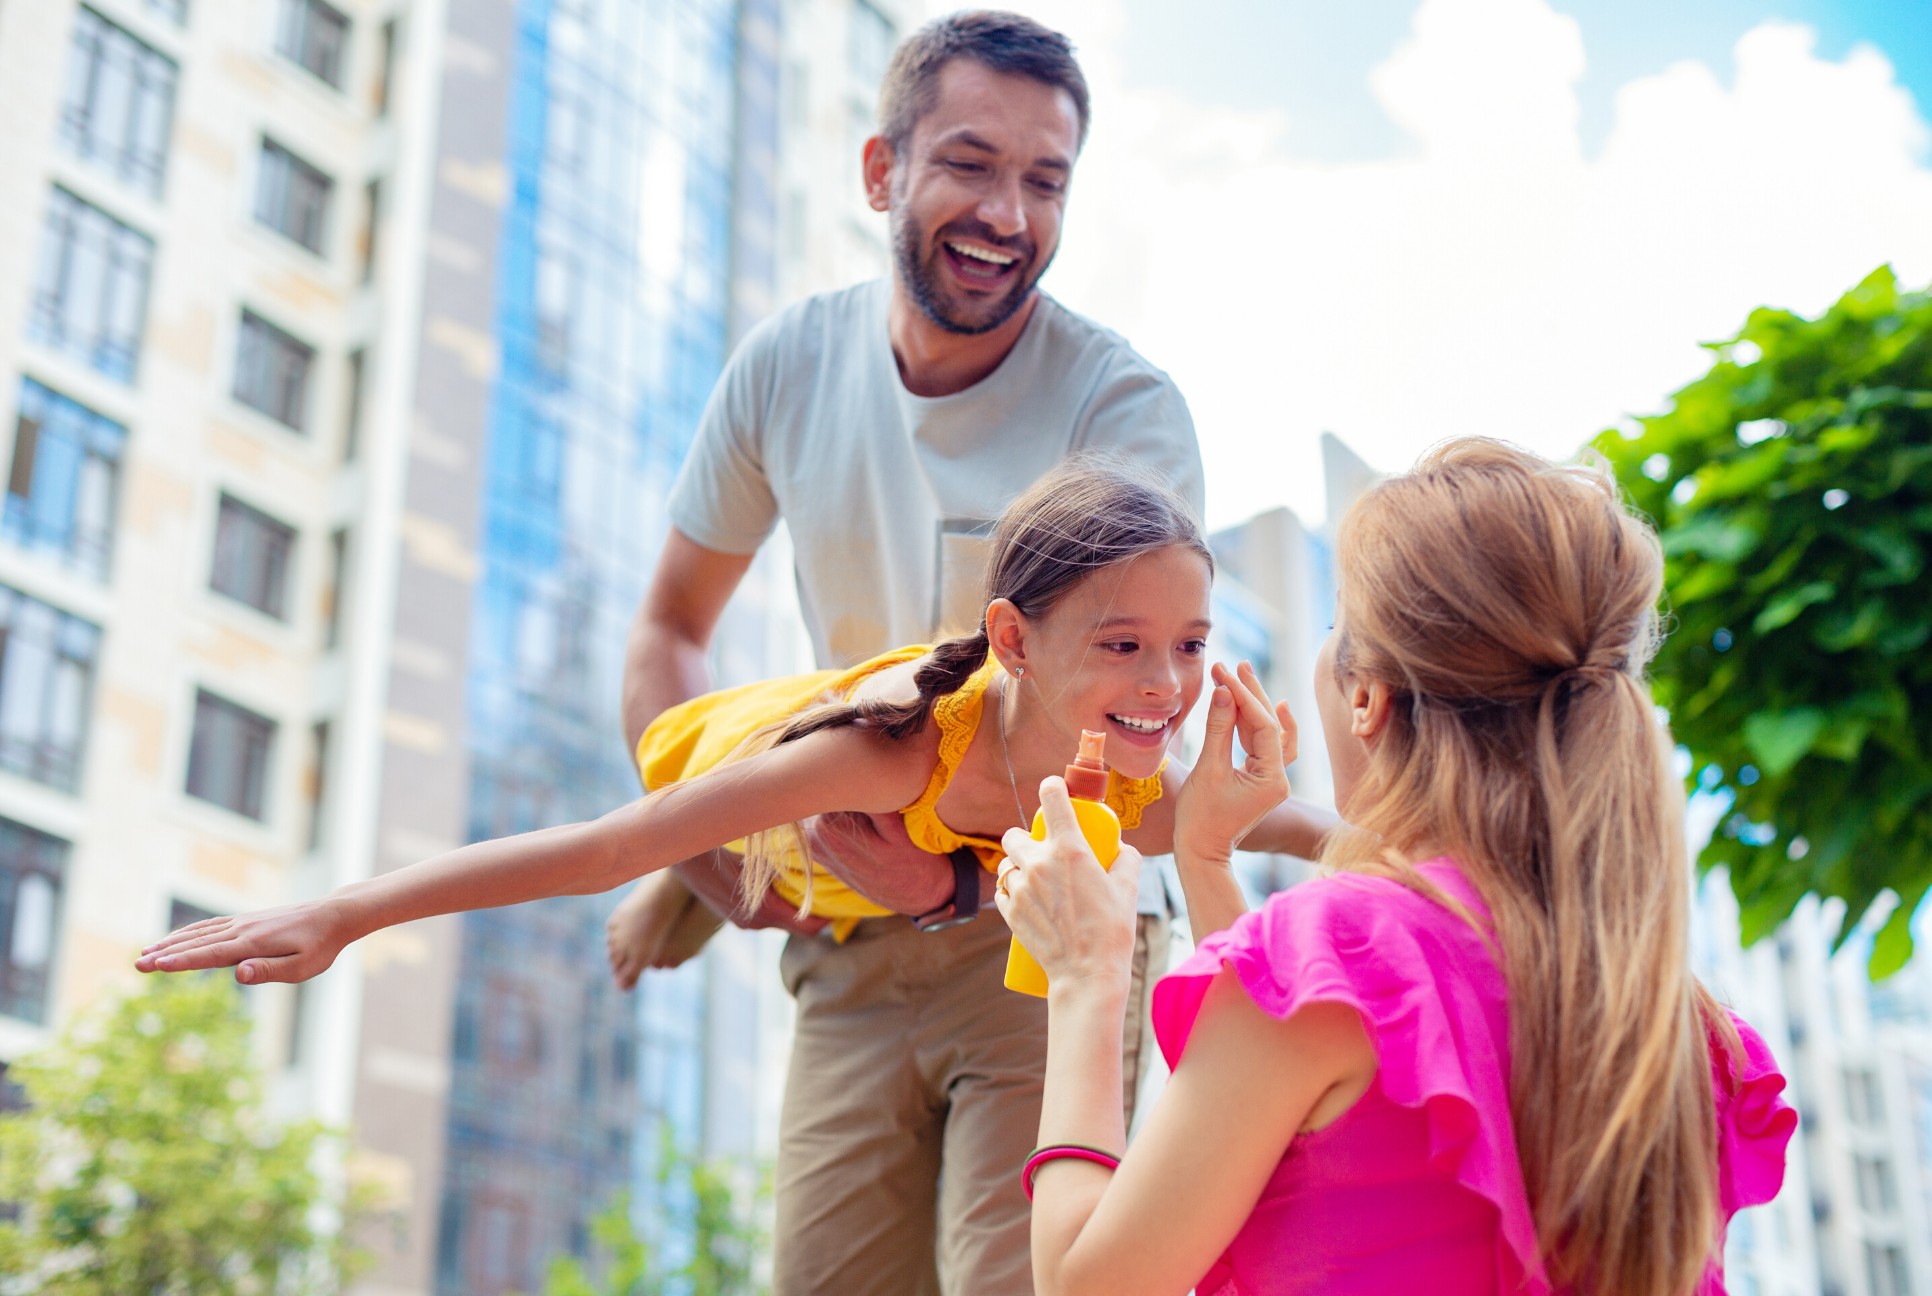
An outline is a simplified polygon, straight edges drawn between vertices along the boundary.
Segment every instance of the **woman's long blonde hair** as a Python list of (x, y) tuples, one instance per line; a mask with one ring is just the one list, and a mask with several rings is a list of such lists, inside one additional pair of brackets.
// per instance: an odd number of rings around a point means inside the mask
[(1551, 1281), (1603, 1296), (1682, 1296), (1695, 1288), (1720, 1236), (1710, 1038), (1735, 1057), (1732, 1025), (1688, 969), (1689, 865), (1682, 821), (1684, 792), (1669, 770), (1671, 743), (1646, 690), (1645, 671), (1655, 647), (1663, 565), (1655, 533), (1621, 506), (1613, 479), (1595, 467), (1562, 467), (1496, 441), (1465, 439), (1436, 448), (1409, 473), (1373, 487), (1338, 528), (1340, 679), (1384, 681), (1396, 700), (1347, 812), (1355, 830), (1331, 841), (1323, 862), (1358, 871), (1388, 872), (1431, 891), (1408, 864), (1423, 851), (1453, 856), (1489, 907), (1510, 997), (1511, 1111), (1532, 1214)]

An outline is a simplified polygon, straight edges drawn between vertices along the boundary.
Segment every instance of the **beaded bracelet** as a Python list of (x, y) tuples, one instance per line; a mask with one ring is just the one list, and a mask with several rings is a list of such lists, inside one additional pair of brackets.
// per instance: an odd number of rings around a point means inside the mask
[(1079, 1159), (1101, 1165), (1110, 1170), (1117, 1170), (1121, 1160), (1112, 1154), (1091, 1146), (1074, 1144), (1058, 1144), (1040, 1147), (1031, 1153), (1023, 1167), (1022, 1182), (1026, 1197), (1030, 1203), (1034, 1197), (1033, 1179), (1038, 1168), (1050, 1161), (1058, 1159)]

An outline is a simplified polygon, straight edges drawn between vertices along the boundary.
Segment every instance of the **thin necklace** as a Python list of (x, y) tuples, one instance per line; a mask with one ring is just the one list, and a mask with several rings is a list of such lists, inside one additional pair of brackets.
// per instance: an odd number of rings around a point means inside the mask
[(1006, 708), (1005, 703), (1007, 676), (1002, 674), (999, 699), (1000, 727), (1003, 754), (1009, 775), (1009, 783), (1012, 789), (1021, 826), (1025, 826), (1027, 822), (1022, 802), (1017, 789), (1017, 780), (1013, 770), (1007, 738)]

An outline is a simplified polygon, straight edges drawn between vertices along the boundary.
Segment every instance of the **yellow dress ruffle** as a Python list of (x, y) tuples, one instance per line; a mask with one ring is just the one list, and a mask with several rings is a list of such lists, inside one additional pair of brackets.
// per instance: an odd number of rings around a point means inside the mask
[[(931, 649), (921, 644), (886, 654), (849, 669), (776, 679), (708, 693), (662, 713), (641, 736), (635, 756), (646, 788), (651, 791), (700, 775), (723, 762), (760, 728), (815, 705), (847, 699), (860, 683), (878, 672), (924, 656)], [(963, 760), (983, 714), (986, 691), (999, 667), (991, 659), (959, 690), (936, 701), (932, 714), (939, 732), (938, 759), (923, 795), (900, 811), (913, 843), (938, 855), (969, 846), (987, 869), (995, 870), (1004, 853), (996, 841), (956, 833), (939, 819), (936, 805)], [(830, 919), (835, 937), (843, 942), (860, 919), (892, 914), (814, 863), (810, 868), (811, 914)], [(1110, 771), (1106, 801), (1119, 817), (1124, 830), (1138, 827), (1143, 810), (1161, 796), (1159, 777), (1129, 781)], [(808, 894), (807, 865), (795, 842), (781, 851), (773, 889), (796, 907)], [(742, 855), (746, 845), (741, 839), (724, 847)]]

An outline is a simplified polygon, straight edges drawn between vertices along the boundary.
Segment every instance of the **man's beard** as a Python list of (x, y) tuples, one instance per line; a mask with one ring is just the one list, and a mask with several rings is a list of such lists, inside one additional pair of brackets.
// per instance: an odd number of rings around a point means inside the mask
[[(983, 225), (974, 222), (956, 223), (944, 227), (937, 238), (927, 239), (901, 206), (896, 206), (892, 218), (892, 235), (899, 272), (915, 303), (934, 325), (958, 335), (978, 335), (990, 332), (1008, 321), (1025, 303), (1047, 266), (1040, 264), (1028, 278), (1025, 273), (1037, 251), (1030, 243), (1022, 247), (1009, 244)], [(965, 314), (941, 284), (938, 263), (946, 235), (969, 237), (1015, 253), (1028, 262), (1005, 295), (980, 307), (986, 313), (978, 319)]]

